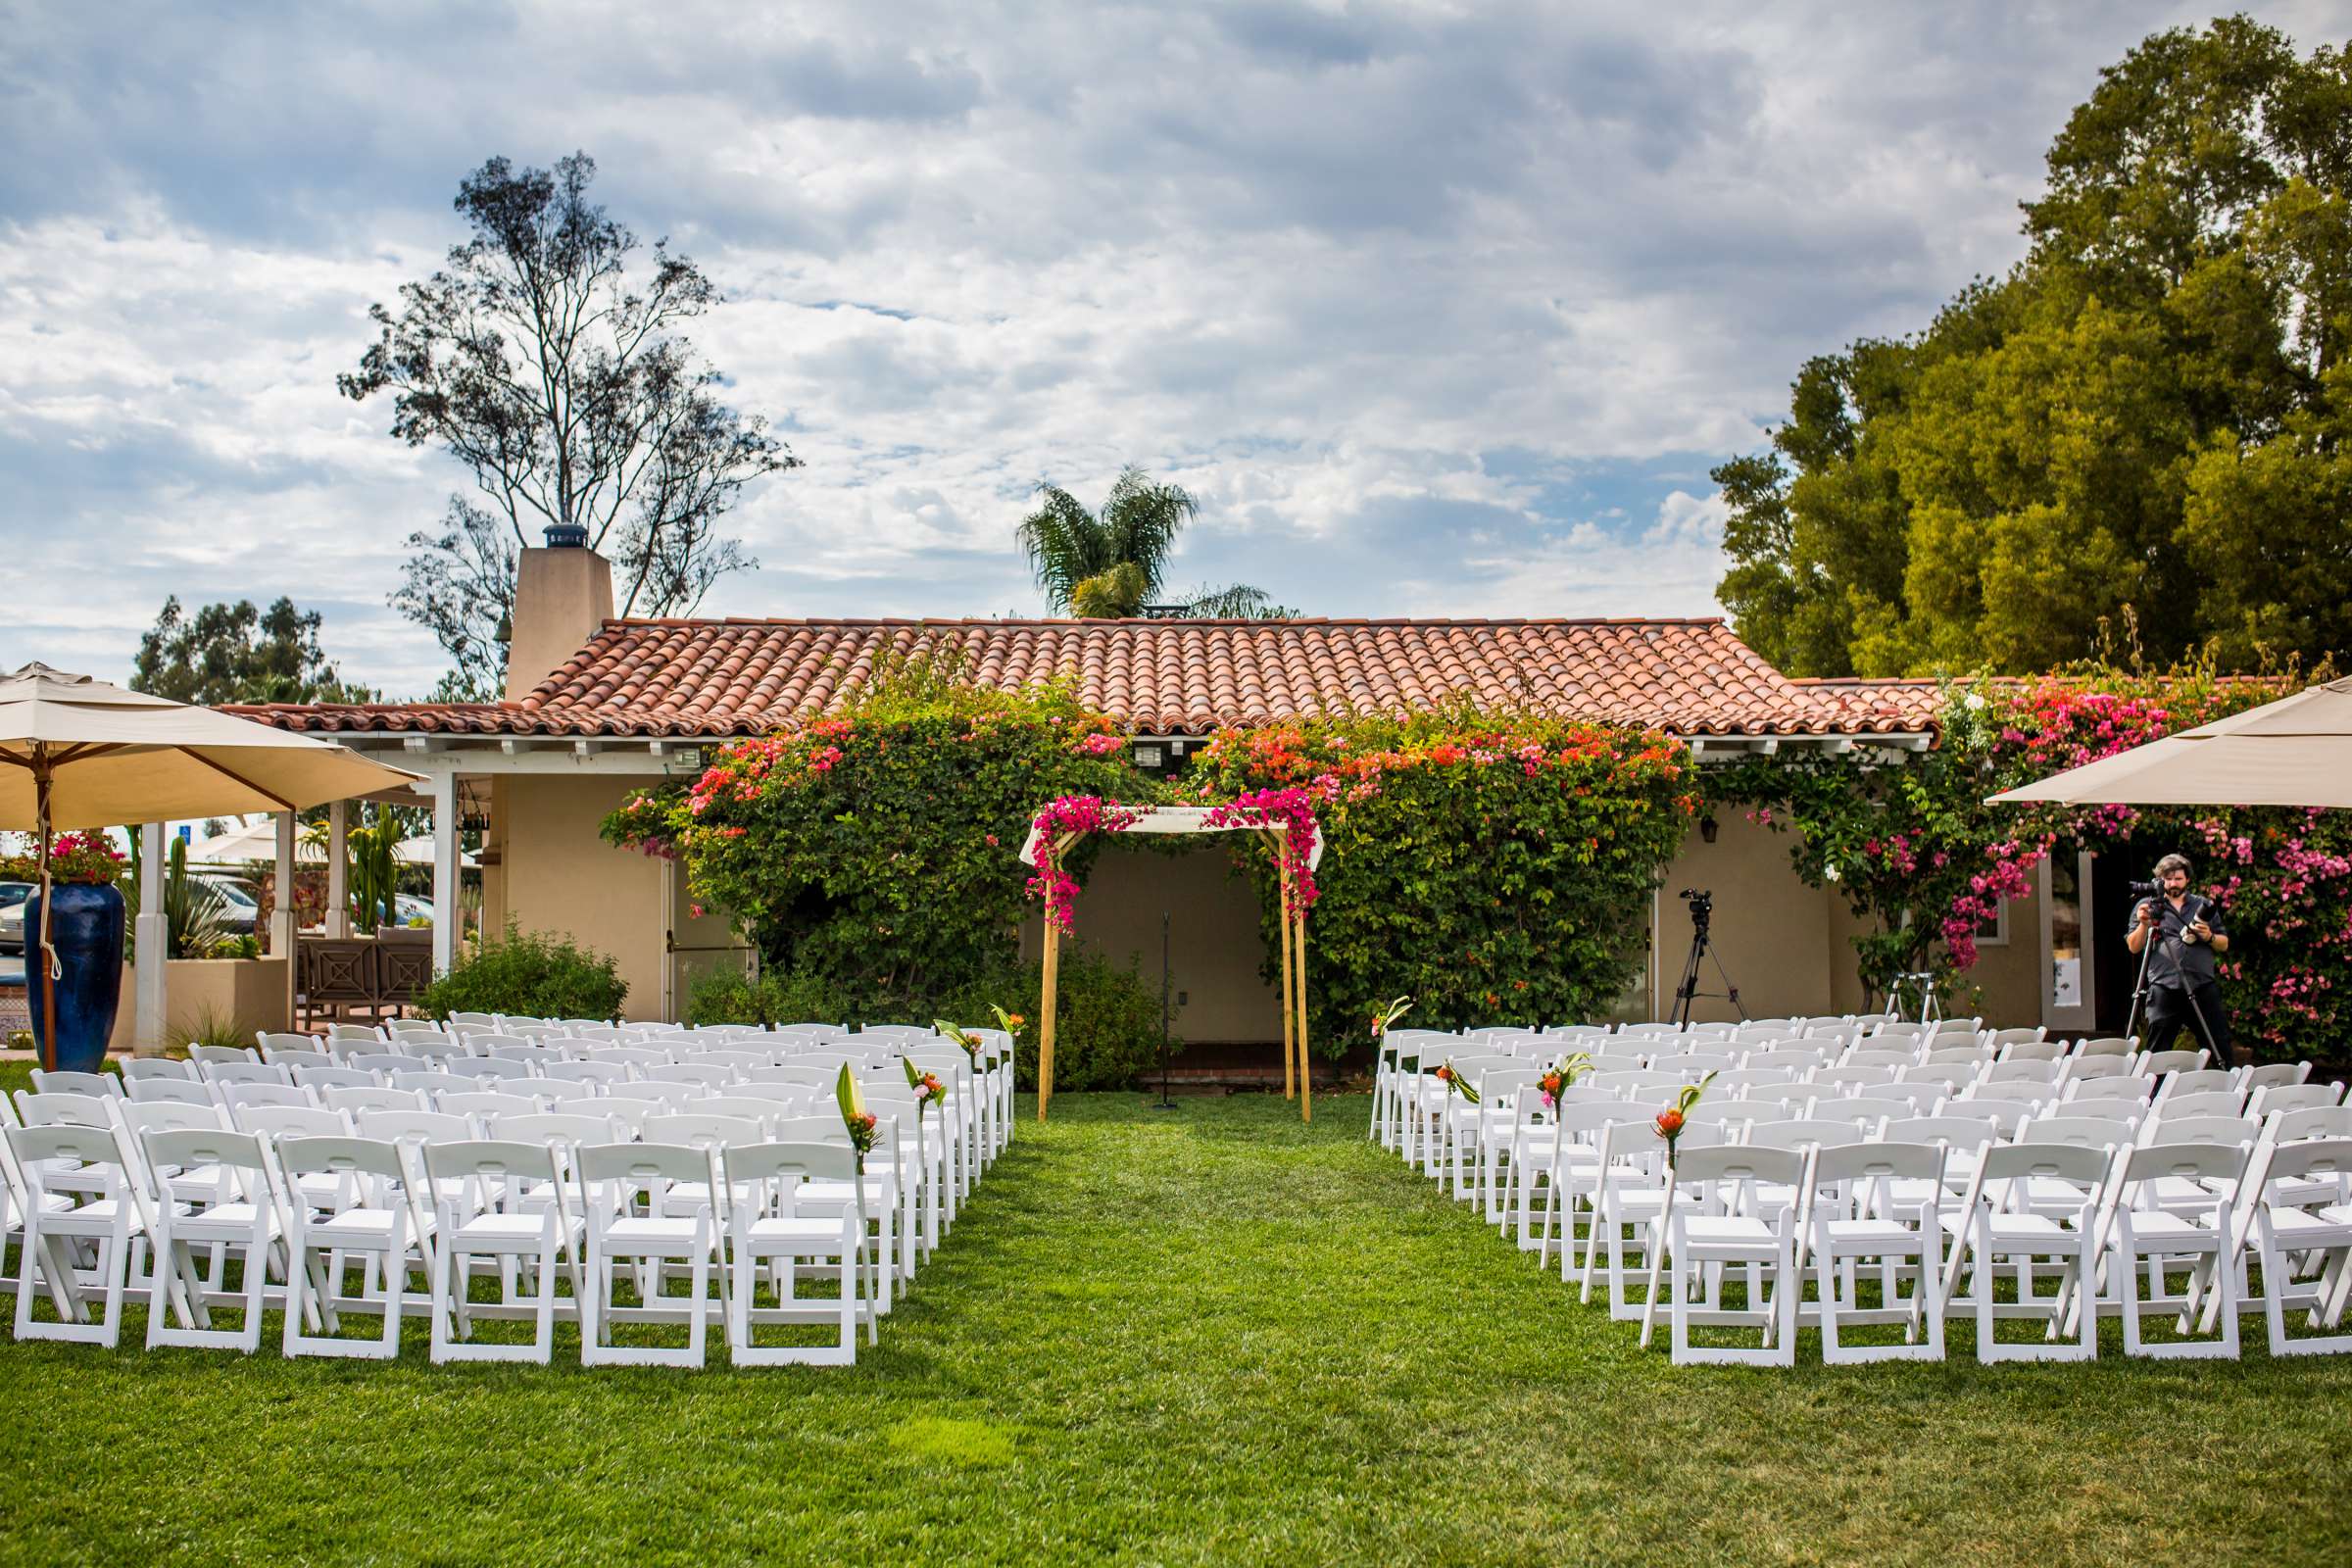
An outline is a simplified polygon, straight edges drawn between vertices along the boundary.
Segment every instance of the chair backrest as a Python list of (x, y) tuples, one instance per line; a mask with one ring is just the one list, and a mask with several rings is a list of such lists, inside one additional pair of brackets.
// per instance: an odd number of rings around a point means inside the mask
[[(2070, 1057), (2066, 1063), (2066, 1079), (2070, 1082), (2112, 1079), (2122, 1077), (2139, 1077), (2131, 1058), (2117, 1055)], [(2142, 1079), (2153, 1088), (2155, 1080)]]
[(2248, 1115), (2266, 1117), (2281, 1111), (2338, 1104), (2343, 1101), (2344, 1086), (2337, 1083), (2299, 1083), (2255, 1090), (2246, 1107)]
[(2153, 1080), (2136, 1076), (2124, 1076), (2073, 1081), (2066, 1094), (2065, 1102), (2070, 1104), (2120, 1103), (2144, 1107), (2153, 1097), (2156, 1086)]
[(222, 1065), (257, 1064), (261, 1061), (258, 1054), (250, 1048), (202, 1045), (191, 1045), (189, 1049), (190, 1059), (200, 1065)]
[(486, 1092), (443, 1092), (435, 1097), (435, 1107), (446, 1114), (473, 1116), (537, 1115), (543, 1107), (537, 1100), (528, 1096)]
[[(697, 1102), (698, 1105), (759, 1103), (765, 1107), (763, 1114), (772, 1116), (787, 1108), (806, 1108), (813, 1105), (823, 1093), (820, 1089), (802, 1083), (751, 1082), (732, 1086), (729, 1096)], [(737, 1114), (732, 1111), (719, 1111), (726, 1114)]]
[(2233, 1089), (2167, 1097), (2155, 1107), (2166, 1120), (2180, 1117), (2235, 1117), (2244, 1110), (2243, 1100)]
[(2077, 1057), (2133, 1056), (2138, 1049), (2138, 1037), (2098, 1037), (2082, 1040), (2076, 1048)]
[(2298, 1085), (2308, 1081), (2312, 1069), (2309, 1061), (2265, 1063), (2240, 1069), (2238, 1088), (2249, 1093), (2258, 1089)]
[(1594, 1088), (1625, 1094), (1646, 1094), (1679, 1088), (1685, 1080), (1680, 1073), (1651, 1071), (1644, 1068), (1595, 1072), (1590, 1080)]
[(774, 1124), (771, 1142), (786, 1143), (820, 1142), (850, 1147), (848, 1132), (839, 1115), (835, 1112), (778, 1119)]
[(1750, 1127), (1747, 1139), (1749, 1146), (1791, 1151), (1837, 1147), (1858, 1143), (1863, 1139), (1863, 1131), (1852, 1123), (1814, 1117), (1775, 1122), (1760, 1122)]
[(2154, 1144), (2133, 1149), (2126, 1155), (2121, 1177), (2126, 1186), (2162, 1177), (2202, 1181), (2235, 1181), (2243, 1174), (2248, 1151), (2234, 1144), (2189, 1142)]
[(396, 1180), (405, 1178), (396, 1144), (386, 1140), (340, 1135), (280, 1137), (275, 1148), (281, 1170), (290, 1176), (321, 1172), (345, 1175), (360, 1175)]
[(1979, 1070), (1977, 1066), (1959, 1063), (1931, 1063), (1906, 1069), (1900, 1082), (1936, 1085), (1947, 1093), (1956, 1093), (1976, 1082)]
[(554, 1151), (544, 1143), (492, 1139), (466, 1139), (447, 1142), (426, 1142), (422, 1150), (426, 1170), (435, 1182), (468, 1178), (499, 1179), (510, 1178), (554, 1181), (558, 1178)]
[(193, 1104), (215, 1104), (216, 1101), (206, 1086), (191, 1080), (169, 1078), (133, 1078), (125, 1084), (127, 1101), (133, 1104), (163, 1102)]
[(623, 1182), (636, 1184), (707, 1182), (711, 1175), (710, 1152), (685, 1144), (634, 1143), (579, 1144), (572, 1152), (576, 1170), (583, 1181), (601, 1183)]
[(230, 1083), (220, 1086), (220, 1100), (232, 1111), (251, 1106), (314, 1106), (318, 1103), (306, 1090), (284, 1085), (258, 1083)]
[(2054, 1060), (2000, 1060), (1984, 1069), (1981, 1081), (1988, 1085), (2022, 1083), (2047, 1086), (2056, 1084), (2061, 1074), (2061, 1064)]
[(584, 1059), (592, 1062), (617, 1064), (644, 1069), (649, 1069), (672, 1064), (672, 1053), (663, 1049), (612, 1045), (597, 1046)]
[(380, 1041), (385, 1038), (383, 1032), (373, 1026), (338, 1022), (328, 1024), (328, 1036), (329, 1040), (360, 1042)]
[(381, 1088), (356, 1088), (334, 1086), (321, 1091), (326, 1107), (355, 1114), (368, 1111), (388, 1110), (423, 1110), (427, 1108), (424, 1095), (418, 1091)]
[(2237, 1090), (2236, 1075), (2230, 1070), (2217, 1068), (2178, 1071), (2168, 1076), (2159, 1093), (2159, 1101), (2165, 1102), (2186, 1095)]
[(767, 1138), (767, 1119), (708, 1114), (698, 1111), (648, 1115), (642, 1133), (646, 1141), (703, 1147), (759, 1144)]
[(1881, 1122), (1891, 1119), (1906, 1120), (1917, 1116), (1920, 1108), (1907, 1099), (1874, 1096), (1858, 1096), (1843, 1100), (1816, 1102), (1813, 1115), (1823, 1119), (1853, 1121), (1865, 1127), (1875, 1127)]
[(1922, 1066), (1929, 1068), (1961, 1068), (1975, 1070), (1990, 1063), (1996, 1055), (1990, 1048), (1970, 1045), (1939, 1047), (1929, 1051)]
[(725, 1177), (730, 1184), (770, 1181), (786, 1175), (832, 1181), (854, 1180), (858, 1172), (855, 1152), (846, 1142), (777, 1141), (725, 1146), (720, 1156)]
[(111, 1073), (68, 1070), (47, 1070), (36, 1067), (30, 1070), (29, 1076), (33, 1091), (40, 1093), (68, 1093), (119, 1099), (123, 1097), (122, 1081)]
[(480, 1091), (479, 1082), (471, 1078), (448, 1072), (425, 1070), (394, 1072), (389, 1077), (389, 1088), (437, 1094), (444, 1092), (467, 1093)]
[(628, 1069), (625, 1063), (600, 1060), (577, 1061), (551, 1060), (540, 1063), (541, 1076), (547, 1081), (593, 1085), (626, 1081)]
[(1959, 1102), (1964, 1103), (1971, 1101), (2005, 1102), (2034, 1105), (2056, 1100), (2059, 1093), (2057, 1086), (2050, 1082), (2028, 1082), (1979, 1083), (1966, 1090)]
[(291, 1069), (285, 1066), (266, 1064), (255, 1061), (237, 1061), (221, 1063), (204, 1063), (201, 1070), (204, 1079), (216, 1085), (244, 1085), (249, 1084), (293, 1086)]
[(75, 1125), (104, 1128), (113, 1126), (115, 1118), (109, 1107), (114, 1098), (58, 1092), (43, 1094), (30, 1091), (18, 1091), (17, 1103), (21, 1118), (26, 1126)]
[(74, 1122), (58, 1122), (5, 1127), (6, 1140), (28, 1179), (37, 1184), (51, 1161), (70, 1160), (84, 1164), (128, 1169), (114, 1127)]
[(289, 1135), (310, 1137), (348, 1135), (352, 1130), (351, 1118), (343, 1111), (313, 1106), (258, 1105), (231, 1110), (230, 1119), (239, 1128), (256, 1134), (273, 1137)]
[(1814, 1177), (1816, 1184), (1895, 1179), (1926, 1179), (1939, 1183), (1945, 1172), (1947, 1151), (1933, 1142), (1877, 1142), (1821, 1148), (1816, 1155)]
[(2025, 1124), (2020, 1141), (2029, 1144), (2061, 1144), (2089, 1149), (2102, 1149), (2128, 1146), (2133, 1142), (2137, 1127), (2136, 1118), (2119, 1116), (2071, 1115), (2036, 1117)]
[(1941, 1144), (1951, 1149), (1976, 1151), (1989, 1147), (1996, 1135), (1996, 1128), (1984, 1119), (1958, 1114), (1940, 1114), (1888, 1120), (1880, 1136), (1889, 1143)]
[(1752, 1072), (1777, 1070), (1799, 1074), (1816, 1070), (1828, 1064), (1829, 1053), (1802, 1047), (1777, 1047), (1749, 1052), (1738, 1070)]
[(2266, 1122), (2266, 1133), (2277, 1145), (2311, 1139), (2352, 1137), (2352, 1104), (2325, 1105), (2282, 1110)]
[(642, 1076), (646, 1082), (677, 1084), (713, 1090), (733, 1084), (739, 1076), (737, 1069), (729, 1066), (707, 1064), (702, 1061), (649, 1066), (642, 1070)]
[(726, 1095), (705, 1097), (691, 1102), (691, 1115), (722, 1116), (756, 1121), (763, 1125), (779, 1113), (779, 1102), (771, 1099), (732, 1092)]
[(416, 1058), (381, 1052), (348, 1054), (341, 1060), (346, 1067), (381, 1075), (421, 1070)]
[(135, 1135), (142, 1135), (148, 1131), (225, 1127), (229, 1124), (219, 1106), (210, 1104), (201, 1105), (167, 1102), (127, 1103), (122, 1110), (123, 1125)]
[(2157, 1076), (2202, 1069), (2210, 1054), (2202, 1047), (2176, 1049), (2150, 1053), (2140, 1058), (2140, 1070), (2152, 1076)]
[(613, 1118), (583, 1112), (535, 1112), (499, 1114), (490, 1122), (491, 1137), (501, 1140), (584, 1146), (611, 1143), (618, 1138), (618, 1125)]
[(355, 1118), (359, 1134), (364, 1137), (412, 1144), (427, 1144), (470, 1140), (474, 1131), (467, 1118), (434, 1111), (388, 1109), (358, 1112)]
[(398, 1052), (420, 1061), (444, 1062), (466, 1057), (468, 1054), (461, 1041), (433, 1035), (417, 1034), (395, 1034), (391, 1042)]
[(164, 1057), (132, 1057), (120, 1062), (121, 1071), (126, 1091), (130, 1084), (145, 1079), (158, 1079), (188, 1082), (198, 1081), (198, 1074), (192, 1062)]
[(1711, 1089), (1717, 1094), (1732, 1095), (1747, 1089), (1794, 1085), (1798, 1080), (1798, 1070), (1788, 1066), (1749, 1067), (1732, 1069), (1719, 1073)]
[(483, 1056), (451, 1056), (443, 1064), (449, 1073), (480, 1081), (500, 1081), (526, 1080), (534, 1077), (533, 1064), (524, 1061)]
[(2339, 1179), (2352, 1178), (2352, 1136), (2306, 1141), (2275, 1149), (2270, 1154), (2264, 1169), (2266, 1197), (2271, 1183), (2288, 1180), (2302, 1182), (2317, 1177), (2333, 1176)]
[(2156, 1123), (2147, 1141), (2152, 1145), (2206, 1144), (2250, 1145), (2259, 1137), (2260, 1125), (2250, 1119), (2236, 1116), (2176, 1116), (2167, 1114)]
[(261, 1138), (255, 1133), (213, 1126), (146, 1130), (140, 1134), (141, 1147), (150, 1164), (158, 1167), (211, 1165), (268, 1174), (270, 1168)]
[(1891, 1065), (1842, 1065), (1821, 1069), (1812, 1076), (1811, 1083), (1821, 1093), (1854, 1093), (1894, 1083), (1902, 1069)]
[(376, 1074), (364, 1069), (337, 1065), (314, 1065), (306, 1061), (292, 1062), (292, 1069), (297, 1087), (321, 1092), (328, 1087), (377, 1087), (380, 1082)]
[(2026, 1061), (2054, 1062), (2062, 1060), (2070, 1054), (2064, 1042), (2043, 1041), (2037, 1038), (2008, 1044), (2000, 1048), (1999, 1059), (2005, 1061)]
[(2079, 1184), (2095, 1190), (2105, 1182), (2110, 1172), (2112, 1155), (2108, 1148), (2068, 1144), (1996, 1144), (1982, 1151), (1978, 1172), (1985, 1186), (2034, 1178)]
[(2040, 1043), (2045, 1040), (2046, 1031), (2042, 1026), (2002, 1028), (1989, 1031), (1981, 1037), (1983, 1044), (1996, 1049), (2019, 1044)]
[(277, 1061), (288, 1058), (327, 1058), (331, 1055), (323, 1039), (309, 1034), (264, 1031), (257, 1036), (262, 1057), (266, 1061)]
[(615, 1101), (631, 1101), (662, 1105), (671, 1109), (681, 1109), (693, 1102), (698, 1096), (697, 1086), (646, 1081), (631, 1081), (605, 1085), (601, 1098)]
[(1680, 1149), (1676, 1161), (1677, 1183), (1758, 1182), (1796, 1186), (1803, 1181), (1811, 1148), (1750, 1143), (1743, 1145), (1726, 1145)]
[(1846, 1067), (1869, 1067), (1873, 1066), (1898, 1068), (1914, 1065), (1917, 1059), (1916, 1052), (1865, 1045), (1848, 1052), (1838, 1065)]

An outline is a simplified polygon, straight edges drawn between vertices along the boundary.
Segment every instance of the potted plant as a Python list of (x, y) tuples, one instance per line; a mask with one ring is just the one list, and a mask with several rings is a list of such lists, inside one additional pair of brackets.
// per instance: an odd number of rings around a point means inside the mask
[[(125, 904), (117, 885), (123, 859), (102, 833), (67, 833), (52, 840), (47, 906), (37, 889), (26, 901), (24, 968), (28, 1008), (41, 1062), (51, 1070), (97, 1071), (102, 1065), (118, 1009), (124, 955)], [(20, 855), (0, 861), (0, 877), (38, 882), (38, 856)], [(54, 989), (55, 1039), (47, 1038), (52, 985)], [(44, 927), (48, 951), (41, 948)]]

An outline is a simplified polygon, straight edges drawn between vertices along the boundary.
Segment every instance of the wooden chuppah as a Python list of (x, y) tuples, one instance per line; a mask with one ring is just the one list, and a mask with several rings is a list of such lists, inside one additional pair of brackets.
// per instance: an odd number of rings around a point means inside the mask
[[(1311, 875), (1321, 857), (1321, 834), (1311, 812), (1299, 808), (1288, 813), (1247, 802), (1221, 807), (1124, 807), (1087, 797), (1055, 802), (1038, 813), (1019, 859), (1038, 870), (1046, 891), (1040, 1004), (1038, 1120), (1045, 1120), (1051, 1100), (1057, 1006), (1058, 939), (1067, 916), (1064, 903), (1070, 890), (1060, 868), (1063, 857), (1091, 831), (1160, 833), (1250, 832), (1262, 839), (1278, 872), (1285, 1098), (1298, 1100), (1303, 1121), (1312, 1118), (1305, 987), (1306, 910), (1312, 899)], [(1307, 837), (1302, 856), (1290, 841), (1295, 831)]]

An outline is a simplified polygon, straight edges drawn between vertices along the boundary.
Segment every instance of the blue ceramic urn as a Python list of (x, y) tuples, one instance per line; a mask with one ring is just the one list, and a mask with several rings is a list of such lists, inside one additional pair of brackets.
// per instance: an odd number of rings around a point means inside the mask
[(46, 956), (37, 947), (42, 898), (36, 889), (24, 906), (26, 999), (40, 1062), (46, 1070), (100, 1071), (117, 1015), (125, 945), (125, 904), (120, 892), (109, 884), (53, 884), (49, 939), (60, 962), (63, 977), (55, 983), (55, 1039), (49, 1037), (47, 997), (51, 984)]

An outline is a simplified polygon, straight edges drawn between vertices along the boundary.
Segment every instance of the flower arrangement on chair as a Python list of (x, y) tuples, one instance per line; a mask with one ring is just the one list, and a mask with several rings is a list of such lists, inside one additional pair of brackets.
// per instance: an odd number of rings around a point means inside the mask
[(1661, 1110), (1655, 1117), (1653, 1130), (1666, 1144), (1667, 1164), (1670, 1170), (1674, 1168), (1679, 1138), (1685, 1128), (1688, 1112), (1695, 1106), (1715, 1073), (1711, 1070), (1698, 1083), (1685, 1086), (1679, 1091), (1675, 1103)]
[(934, 1019), (934, 1028), (936, 1032), (956, 1044), (965, 1052), (975, 1069), (980, 1068), (986, 1049), (985, 1042), (954, 1022), (944, 1019)]
[(929, 1071), (918, 1069), (911, 1059), (902, 1057), (902, 1063), (910, 1089), (916, 1091), (918, 1115), (932, 1103), (944, 1101), (947, 1091), (941, 1080)]
[(1446, 1085), (1451, 1092), (1460, 1094), (1472, 1106), (1480, 1103), (1480, 1095), (1477, 1089), (1460, 1075), (1449, 1059), (1436, 1070), (1434, 1076)]
[(1575, 1082), (1578, 1077), (1593, 1070), (1593, 1063), (1589, 1053), (1579, 1052), (1562, 1056), (1544, 1072), (1537, 1084), (1545, 1109), (1555, 1109), (1560, 1095)]
[(849, 1063), (844, 1062), (837, 1077), (836, 1096), (851, 1143), (856, 1152), (858, 1171), (862, 1174), (865, 1157), (876, 1145), (878, 1118), (866, 1109)]
[(1019, 1034), (1026, 1022), (1025, 1015), (1008, 1012), (1001, 1006), (992, 1004), (992, 1010), (998, 1019), (1000, 1027), (1010, 1039), (1017, 1042)]
[(1412, 1000), (1409, 996), (1402, 996), (1396, 999), (1371, 1016), (1371, 1033), (1376, 1040), (1381, 1039), (1404, 1013), (1410, 1010)]

